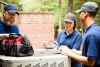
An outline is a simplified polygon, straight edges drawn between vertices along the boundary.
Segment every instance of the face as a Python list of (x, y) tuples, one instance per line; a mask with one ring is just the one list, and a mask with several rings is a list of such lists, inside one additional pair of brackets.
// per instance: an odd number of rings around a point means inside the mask
[(67, 22), (64, 22), (65, 29), (68, 31), (73, 30), (74, 24), (74, 22), (70, 22), (66, 21)]
[(15, 21), (16, 13), (9, 13), (8, 11), (4, 11), (3, 17), (3, 21), (7, 26), (11, 26), (14, 22)]
[(81, 11), (79, 17), (81, 22), (84, 24), (85, 22), (86, 14), (83, 10), (82, 13)]

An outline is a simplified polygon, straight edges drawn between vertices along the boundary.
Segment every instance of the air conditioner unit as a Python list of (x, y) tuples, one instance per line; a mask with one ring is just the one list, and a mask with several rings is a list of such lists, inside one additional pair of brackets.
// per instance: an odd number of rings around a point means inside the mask
[(35, 52), (33, 56), (23, 57), (14, 57), (4, 56), (0, 56), (0, 62), (1, 66), (0, 67), (70, 67), (71, 66), (70, 63), (70, 58), (67, 56), (62, 55), (56, 52), (55, 50), (51, 49), (52, 50), (44, 49), (38, 49), (33, 52)]

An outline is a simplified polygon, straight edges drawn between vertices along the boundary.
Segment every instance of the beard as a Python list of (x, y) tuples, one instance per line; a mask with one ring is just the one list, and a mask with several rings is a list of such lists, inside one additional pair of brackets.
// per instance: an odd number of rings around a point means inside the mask
[(5, 18), (7, 17), (3, 15), (3, 20), (4, 24), (8, 26), (12, 26), (15, 20), (14, 18)]

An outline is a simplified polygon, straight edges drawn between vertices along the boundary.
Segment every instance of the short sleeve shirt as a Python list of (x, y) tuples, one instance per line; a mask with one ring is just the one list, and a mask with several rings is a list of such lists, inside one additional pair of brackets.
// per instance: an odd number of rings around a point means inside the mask
[(80, 48), (80, 47), (82, 40), (82, 36), (78, 31), (74, 30), (71, 34), (67, 35), (66, 30), (61, 31), (58, 35), (57, 40), (57, 41), (60, 46), (63, 45), (67, 46), (71, 49), (74, 49), (72, 48), (79, 50)]
[[(82, 55), (92, 59), (96, 59), (95, 65), (93, 66), (98, 65), (100, 65), (100, 27), (95, 23), (91, 24), (85, 31), (84, 36), (83, 47), (82, 51)], [(83, 67), (88, 67), (84, 65), (83, 65)]]
[[(1, 21), (1, 17), (0, 19), (0, 34), (8, 34), (6, 33), (10, 34), (8, 33), (14, 33), (18, 34), (19, 32), (19, 30), (16, 24), (14, 24), (11, 26), (7, 26)], [(1, 41), (0, 39), (0, 43), (1, 45)]]

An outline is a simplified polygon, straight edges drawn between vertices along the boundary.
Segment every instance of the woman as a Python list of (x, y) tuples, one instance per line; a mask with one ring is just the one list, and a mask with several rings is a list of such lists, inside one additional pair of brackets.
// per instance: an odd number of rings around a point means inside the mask
[[(58, 40), (56, 40), (60, 47), (61, 46), (63, 45), (68, 47), (74, 51), (77, 50), (79, 50), (81, 45), (82, 40), (82, 36), (76, 29), (75, 31), (76, 23), (76, 18), (74, 14), (70, 13), (66, 14), (64, 21), (65, 30), (63, 30), (58, 34), (57, 39)], [(80, 67), (81, 64), (78, 62), (72, 59), (71, 60), (71, 67)]]

